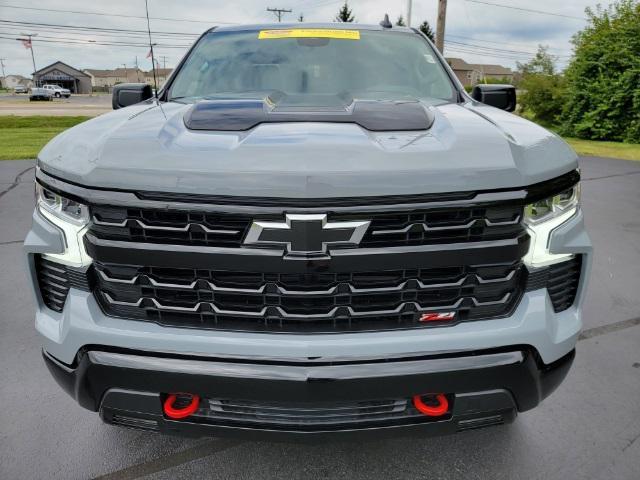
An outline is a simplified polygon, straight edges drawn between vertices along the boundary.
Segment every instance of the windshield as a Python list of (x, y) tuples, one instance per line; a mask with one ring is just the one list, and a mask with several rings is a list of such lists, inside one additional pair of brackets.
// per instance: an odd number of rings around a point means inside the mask
[(456, 93), (450, 80), (429, 44), (417, 34), (359, 30), (298, 29), (294, 30), (280, 30), (212, 32), (204, 36), (195, 47), (178, 73), (170, 89), (169, 98), (190, 101), (210, 97), (262, 97), (278, 91), (278, 98), (285, 98), (298, 105), (319, 106), (335, 103), (337, 99), (390, 100), (415, 99), (437, 103), (452, 102)]

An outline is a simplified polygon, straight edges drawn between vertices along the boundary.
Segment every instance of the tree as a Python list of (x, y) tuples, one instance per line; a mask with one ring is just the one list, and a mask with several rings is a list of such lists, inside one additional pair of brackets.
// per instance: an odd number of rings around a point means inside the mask
[(572, 40), (574, 47), (573, 57), (565, 73), (567, 82), (567, 100), (563, 110), (561, 130), (563, 134), (590, 139), (624, 141), (640, 143), (640, 2), (636, 0), (616, 0), (606, 8), (587, 9), (588, 26), (576, 34)]
[(517, 69), (523, 77), (529, 74), (536, 74), (551, 75), (555, 74), (555, 64), (559, 58), (548, 53), (549, 47), (547, 46), (539, 45), (537, 52), (533, 58), (529, 62), (525, 63), (516, 62)]
[(565, 99), (565, 82), (563, 76), (555, 73), (555, 63), (558, 58), (548, 53), (548, 47), (539, 45), (536, 55), (528, 62), (524, 63), (517, 62), (517, 68), (520, 78), (518, 85), (519, 89), (523, 92), (520, 96), (519, 101), (523, 115), (527, 116), (538, 122), (549, 126), (557, 124), (559, 115), (563, 108)]
[(562, 75), (556, 74), (549, 75), (538, 73), (530, 73), (523, 76), (519, 84), (519, 88), (523, 92), (519, 97), (520, 108), (524, 116), (530, 117), (537, 122), (547, 126), (558, 125), (559, 117), (566, 101), (566, 83), (565, 79)]
[(346, 0), (343, 6), (342, 6), (337, 15), (335, 18), (336, 23), (337, 22), (346, 22), (350, 23), (355, 21), (355, 17), (352, 14), (352, 9), (349, 9), (347, 1)]
[(429, 23), (425, 19), (419, 27), (419, 30), (433, 42), (435, 38), (434, 32), (432, 30)]
[(406, 26), (402, 15), (400, 15), (397, 20), (395, 24), (397, 26)]

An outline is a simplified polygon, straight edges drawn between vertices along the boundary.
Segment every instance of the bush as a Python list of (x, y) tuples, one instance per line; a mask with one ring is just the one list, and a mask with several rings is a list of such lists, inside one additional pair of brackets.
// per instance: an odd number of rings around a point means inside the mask
[(519, 101), (523, 115), (527, 116), (541, 124), (549, 126), (557, 124), (559, 115), (562, 110), (566, 100), (566, 94), (565, 79), (561, 75), (553, 74), (549, 75), (532, 73), (523, 76), (519, 84), (519, 88), (523, 91), (519, 97)]
[(595, 11), (588, 9), (589, 25), (573, 37), (574, 57), (566, 72), (566, 102), (562, 114), (561, 132), (566, 135), (589, 139), (640, 142), (640, 3), (636, 0), (617, 0), (607, 8), (598, 7)]

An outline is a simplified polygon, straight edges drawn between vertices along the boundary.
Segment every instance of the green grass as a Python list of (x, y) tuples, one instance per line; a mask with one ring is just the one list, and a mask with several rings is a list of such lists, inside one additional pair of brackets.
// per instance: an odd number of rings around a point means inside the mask
[(59, 133), (90, 118), (85, 116), (66, 117), (44, 116), (0, 116), (0, 160), (23, 159), (33, 159), (47, 142)]
[[(578, 155), (604, 157), (640, 161), (640, 144), (634, 144), (618, 142), (578, 139), (580, 138), (563, 137), (566, 142), (575, 150)], [(559, 134), (559, 128), (558, 126), (539, 121), (529, 112), (520, 112), (521, 116)]]
[(640, 161), (640, 144), (632, 144), (616, 142), (600, 141), (586, 140), (574, 138), (564, 138), (567, 142), (579, 155), (590, 156), (608, 157), (613, 158)]

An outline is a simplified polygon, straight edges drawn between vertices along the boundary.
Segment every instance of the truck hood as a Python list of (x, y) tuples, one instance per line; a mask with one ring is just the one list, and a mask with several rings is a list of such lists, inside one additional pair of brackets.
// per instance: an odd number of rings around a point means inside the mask
[(373, 132), (351, 123), (263, 123), (247, 131), (233, 132), (190, 130), (185, 126), (184, 115), (190, 106), (174, 102), (141, 104), (105, 114), (66, 131), (51, 141), (40, 153), (38, 165), (47, 173), (87, 187), (141, 191), (172, 192), (232, 196), (310, 198), (397, 195), (511, 188), (529, 185), (555, 177), (577, 168), (577, 157), (568, 145), (556, 135), (520, 117), (475, 102), (424, 107), (431, 109), (434, 119), (430, 129), (421, 131)]

